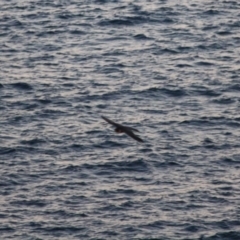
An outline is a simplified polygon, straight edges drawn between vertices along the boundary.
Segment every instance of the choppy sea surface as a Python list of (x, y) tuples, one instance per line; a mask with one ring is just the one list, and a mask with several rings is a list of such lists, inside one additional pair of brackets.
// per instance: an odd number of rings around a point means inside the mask
[[(47, 1), (13, 0), (0, 2), (0, 208), (0, 229), (1, 239), (45, 240), (97, 239), (222, 240), (240, 240), (240, 2), (236, 0), (175, 1), (171, 0), (132, 0)], [(113, 128), (102, 119), (102, 115), (122, 124), (138, 129), (144, 143), (138, 143), (127, 135), (116, 135)]]

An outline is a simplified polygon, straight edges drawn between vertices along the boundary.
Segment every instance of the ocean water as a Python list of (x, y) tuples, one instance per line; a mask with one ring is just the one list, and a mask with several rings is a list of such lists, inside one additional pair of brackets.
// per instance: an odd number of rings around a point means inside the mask
[[(236, 0), (196, 0), (192, 1), (162, 0), (99, 0), (79, 1), (14, 0), (0, 2), (0, 188), (0, 239), (44, 240), (94, 239), (197, 240), (240, 240), (240, 234), (240, 2)], [(113, 128), (100, 117), (105, 116), (117, 122), (137, 129), (144, 143), (138, 143), (127, 135), (115, 133)]]

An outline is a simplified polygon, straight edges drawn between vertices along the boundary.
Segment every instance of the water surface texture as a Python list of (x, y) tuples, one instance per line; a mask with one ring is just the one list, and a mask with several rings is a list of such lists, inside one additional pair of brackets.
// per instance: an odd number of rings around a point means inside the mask
[[(0, 2), (0, 170), (0, 229), (1, 239), (43, 240), (107, 239), (128, 240), (132, 239), (191, 240), (240, 240), (240, 56), (240, 2), (224, 0), (187, 1), (161, 0), (146, 1), (142, 0), (91, 0), (87, 1), (67, 0), (44, 1), (14, 0)], [(101, 115), (140, 130), (139, 136), (145, 141), (142, 145), (126, 135), (115, 134), (111, 126), (101, 119)]]

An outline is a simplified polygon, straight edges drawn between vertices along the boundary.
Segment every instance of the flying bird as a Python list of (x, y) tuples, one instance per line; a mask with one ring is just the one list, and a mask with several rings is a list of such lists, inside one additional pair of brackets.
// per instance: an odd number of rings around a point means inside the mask
[(115, 132), (118, 133), (125, 133), (134, 139), (139, 142), (143, 142), (144, 141), (132, 132), (135, 131), (140, 132), (137, 129), (121, 125), (121, 124), (116, 123), (113, 121), (103, 116), (101, 117), (107, 122), (115, 127)]

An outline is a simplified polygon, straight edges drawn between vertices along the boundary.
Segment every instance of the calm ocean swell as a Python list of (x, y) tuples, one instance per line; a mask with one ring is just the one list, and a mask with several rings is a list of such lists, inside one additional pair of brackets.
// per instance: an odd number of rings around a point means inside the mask
[[(150, 1), (114, 1), (110, 0), (82, 1), (1, 1), (0, 30), (0, 108), (1, 112), (0, 119), (0, 199), (1, 239), (46, 239), (57, 240), (80, 239), (209, 240), (240, 240), (240, 198), (239, 181), (240, 155), (239, 132), (240, 120), (239, 69), (240, 42), (239, 17), (240, 3), (236, 1)], [(141, 144), (126, 135), (118, 135), (100, 116), (105, 116), (115, 121), (139, 130), (138, 134), (145, 142)]]

